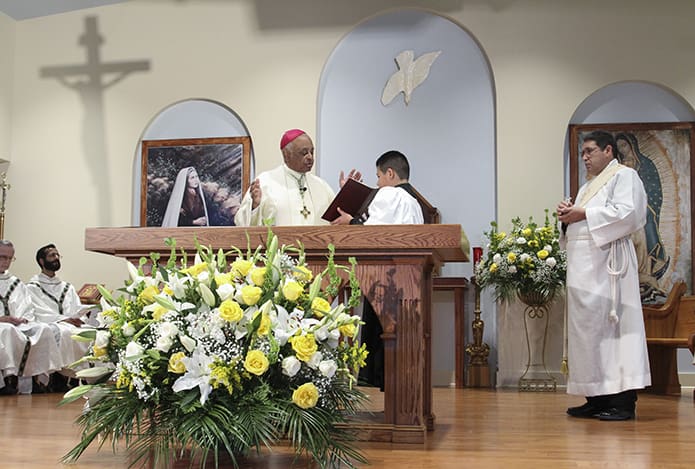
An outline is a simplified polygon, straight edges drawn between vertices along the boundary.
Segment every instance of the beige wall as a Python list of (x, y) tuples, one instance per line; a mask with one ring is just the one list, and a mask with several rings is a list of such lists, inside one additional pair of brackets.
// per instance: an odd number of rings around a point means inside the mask
[[(129, 225), (133, 155), (142, 130), (156, 113), (174, 101), (195, 97), (213, 98), (235, 109), (245, 121), (253, 137), (258, 170), (270, 169), (278, 161), (277, 140), (283, 129), (297, 126), (315, 133), (317, 87), (323, 65), (335, 44), (358, 20), (399, 4), (388, 0), (355, 2), (357, 13), (335, 14), (319, 0), (296, 1), (296, 9), (270, 9), (267, 2), (193, 2), (139, 1), (17, 22), (14, 50), (0, 40), (0, 60), (4, 62), (14, 53), (15, 59), (11, 129), (12, 189), (7, 206), (7, 236), (18, 240), (20, 255), (14, 270), (24, 277), (35, 270), (31, 258), (36, 246), (53, 239), (66, 254), (64, 275), (78, 285), (91, 280), (119, 284), (123, 271), (103, 256), (83, 252), (83, 229), (106, 219), (112, 226)], [(411, 5), (433, 5), (472, 32), (489, 58), (496, 83), (497, 99), (499, 217), (502, 223), (519, 213), (541, 215), (544, 207), (553, 207), (563, 192), (563, 147), (568, 120), (581, 101), (598, 88), (620, 80), (645, 80), (661, 83), (695, 103), (695, 66), (690, 48), (695, 35), (690, 19), (695, 17), (695, 3), (672, 0), (655, 5), (649, 1), (581, 2), (581, 8), (573, 2), (542, 1), (402, 2)], [(85, 51), (78, 43), (86, 15), (96, 15), (103, 40), (102, 61), (148, 60), (150, 72), (132, 74), (103, 93), (103, 151), (98, 155), (85, 155), (84, 106), (77, 92), (53, 80), (38, 77), (40, 67), (84, 63)], [(94, 181), (88, 171), (85, 158), (104, 157), (103, 180)], [(116, 194), (105, 212), (94, 201), (105, 183)], [(7, 93), (0, 90), (0, 124), (7, 118)], [(12, 35), (6, 18), (0, 21), (0, 34)], [(606, 18), (587, 13), (600, 6)], [(0, 138), (8, 127), (0, 125)], [(49, 203), (50, 210), (36, 211)]]
[(11, 101), (13, 70), (15, 23), (12, 19), (0, 12), (0, 159), (8, 160), (10, 156), (11, 134), (10, 120), (12, 105)]

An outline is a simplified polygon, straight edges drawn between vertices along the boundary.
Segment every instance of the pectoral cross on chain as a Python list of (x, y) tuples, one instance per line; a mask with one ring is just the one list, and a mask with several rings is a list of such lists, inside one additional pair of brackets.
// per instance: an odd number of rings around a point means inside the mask
[(300, 213), (304, 216), (305, 220), (311, 213), (304, 204), (302, 211), (301, 209)]

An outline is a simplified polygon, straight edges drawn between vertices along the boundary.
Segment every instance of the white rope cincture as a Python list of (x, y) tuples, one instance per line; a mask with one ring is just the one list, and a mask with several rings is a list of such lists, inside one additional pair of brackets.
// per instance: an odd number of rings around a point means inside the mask
[(619, 321), (617, 313), (618, 291), (617, 285), (619, 278), (627, 271), (629, 255), (628, 252), (630, 245), (627, 237), (611, 242), (607, 267), (607, 271), (610, 277), (611, 305), (611, 309), (609, 313), (609, 320), (616, 325)]

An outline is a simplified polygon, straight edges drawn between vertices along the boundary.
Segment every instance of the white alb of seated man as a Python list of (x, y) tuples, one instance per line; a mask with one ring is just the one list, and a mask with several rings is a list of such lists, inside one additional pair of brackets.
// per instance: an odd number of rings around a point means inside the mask
[(6, 240), (0, 240), (0, 394), (15, 394), (19, 388), (20, 393), (31, 393), (33, 375), (44, 385), (48, 383), (48, 375), (52, 372), (63, 367), (53, 329), (47, 325), (36, 321), (31, 297), (24, 283), (8, 271), (16, 253), (13, 244)]

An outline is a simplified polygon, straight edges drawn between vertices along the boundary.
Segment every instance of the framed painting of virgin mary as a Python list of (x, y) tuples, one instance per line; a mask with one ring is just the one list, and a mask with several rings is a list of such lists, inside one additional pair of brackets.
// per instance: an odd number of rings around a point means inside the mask
[(693, 176), (693, 149), (695, 145), (695, 123), (691, 122), (667, 123), (591, 124), (569, 126), (570, 195), (574, 198), (579, 188), (586, 180), (586, 172), (581, 159), (581, 146), (586, 135), (593, 131), (599, 130), (611, 133), (615, 139), (616, 147), (613, 153), (621, 163), (636, 170), (643, 182), (648, 201), (647, 220), (644, 229), (632, 235), (639, 264), (640, 289), (643, 304), (663, 303), (675, 282), (682, 280), (688, 285), (688, 291), (693, 291), (693, 256), (692, 209), (694, 200), (692, 188)]
[(175, 227), (180, 226), (232, 226), (243, 194), (249, 186), (250, 172), (250, 137), (221, 137), (211, 138), (142, 141), (142, 169), (140, 219), (141, 226)]

